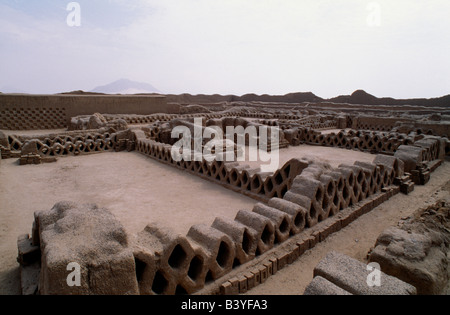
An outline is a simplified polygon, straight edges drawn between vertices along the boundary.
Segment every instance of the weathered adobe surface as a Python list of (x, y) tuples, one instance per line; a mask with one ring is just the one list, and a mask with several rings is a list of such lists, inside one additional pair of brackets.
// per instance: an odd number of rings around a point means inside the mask
[(389, 228), (378, 237), (375, 248), (370, 254), (369, 261), (379, 263), (383, 272), (396, 277), (415, 286), (418, 294), (433, 295), (443, 293), (450, 278), (449, 258), (450, 240), (450, 199), (439, 201), (431, 206), (420, 210), (412, 216), (400, 221), (398, 226)]

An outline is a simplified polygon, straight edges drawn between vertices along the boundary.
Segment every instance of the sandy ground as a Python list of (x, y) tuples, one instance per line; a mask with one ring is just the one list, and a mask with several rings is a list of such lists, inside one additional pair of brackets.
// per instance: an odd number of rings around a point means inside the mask
[[(387, 227), (394, 226), (403, 218), (407, 217), (419, 209), (430, 205), (442, 198), (450, 199), (450, 162), (446, 162), (433, 173), (430, 181), (424, 186), (415, 186), (414, 191), (407, 196), (401, 193), (396, 195), (367, 214), (359, 218), (343, 229), (332, 235), (323, 242), (316, 245), (313, 249), (308, 251), (292, 264), (279, 271), (276, 275), (269, 277), (265, 283), (256, 287), (248, 292), (247, 295), (292, 295), (303, 294), (306, 287), (312, 280), (314, 267), (324, 258), (329, 251), (337, 251), (364, 262), (366, 262), (368, 252), (373, 248), (377, 238)], [(450, 289), (448, 285), (446, 294), (450, 294)]]

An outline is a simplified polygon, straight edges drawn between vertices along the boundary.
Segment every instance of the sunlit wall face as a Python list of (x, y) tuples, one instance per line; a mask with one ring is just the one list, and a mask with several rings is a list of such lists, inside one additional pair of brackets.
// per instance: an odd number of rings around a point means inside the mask
[(450, 51), (450, 2), (446, 0), (375, 0), (136, 0), (81, 0), (76, 2), (63, 0), (0, 0), (0, 92), (54, 93), (63, 91), (86, 90), (123, 78), (150, 83), (164, 93), (243, 94), (247, 93), (270, 94), (310, 91), (321, 97), (328, 98), (362, 89), (379, 97), (388, 96), (399, 98), (436, 97), (449, 94), (450, 78), (450, 63), (447, 56)]

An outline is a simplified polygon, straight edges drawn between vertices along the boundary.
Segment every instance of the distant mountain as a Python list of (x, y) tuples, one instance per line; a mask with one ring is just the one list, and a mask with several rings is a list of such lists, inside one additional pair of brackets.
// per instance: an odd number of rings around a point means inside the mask
[(267, 95), (267, 94), (259, 96), (254, 94), (247, 94), (240, 97), (236, 97), (236, 101), (250, 101), (273, 102), (297, 103), (308, 102), (320, 102), (325, 100), (321, 98), (310, 92), (299, 92), (297, 93), (291, 93), (284, 95)]
[[(363, 90), (357, 90), (350, 95), (341, 95), (333, 98), (325, 99), (318, 96), (311, 92), (299, 92), (282, 95), (268, 95), (246, 94), (241, 96), (233, 95), (205, 94), (201, 94), (193, 95), (188, 93), (178, 94), (164, 94), (169, 103), (192, 104), (208, 104), (226, 102), (254, 102), (277, 103), (289, 103), (293, 104), (306, 103), (314, 103), (329, 102), (345, 104), (380, 105), (387, 105), (389, 106), (402, 105), (443, 107), (450, 108), (450, 94), (441, 97), (433, 98), (425, 98), (397, 99), (389, 97), (384, 97), (380, 98), (370, 94)], [(126, 79), (122, 79), (104, 86), (98, 87), (93, 90), (88, 92), (78, 91), (67, 92), (62, 94), (86, 95), (93, 94), (161, 94), (156, 88), (149, 84), (131, 81)]]
[(97, 87), (89, 92), (93, 93), (116, 94), (140, 94), (155, 93), (159, 93), (161, 92), (151, 85), (147, 83), (137, 82), (126, 79), (121, 79), (106, 85)]
[(300, 92), (298, 93), (292, 93), (284, 95), (266, 95), (246, 94), (241, 96), (231, 95), (220, 95), (216, 94), (212, 95), (207, 95), (203, 94), (195, 95), (188, 94), (186, 93), (178, 95), (166, 95), (169, 102), (175, 102), (184, 104), (193, 103), (206, 103), (229, 102), (253, 102), (272, 102), (291, 103), (314, 102), (320, 102), (325, 100), (310, 92)]
[(174, 102), (182, 104), (201, 104), (225, 102), (250, 102), (297, 103), (314, 103), (327, 102), (353, 104), (376, 105), (404, 105), (427, 106), (450, 107), (450, 95), (443, 96), (438, 98), (432, 98), (428, 99), (424, 98), (410, 99), (396, 99), (388, 97), (379, 98), (368, 93), (362, 90), (358, 90), (349, 95), (343, 95), (328, 99), (324, 99), (310, 92), (305, 92), (291, 93), (284, 95), (266, 95), (246, 94), (241, 96), (231, 95), (217, 95), (219, 94), (209, 95), (202, 94), (196, 95), (187, 94), (173, 95), (174, 94), (166, 95), (168, 102)]
[(104, 93), (88, 92), (86, 92), (82, 90), (78, 90), (74, 91), (66, 92), (59, 93), (57, 94), (70, 95), (105, 95)]
[(368, 93), (363, 90), (358, 90), (349, 95), (343, 95), (333, 98), (327, 100), (335, 103), (362, 104), (369, 105), (414, 105), (429, 106), (450, 107), (450, 95), (443, 96), (438, 98), (432, 98), (428, 99), (424, 98), (402, 99), (396, 99), (388, 97), (379, 98)]
[(21, 89), (19, 89), (15, 87), (9, 86), (4, 86), (0, 88), (1, 91), (6, 94), (6, 93), (21, 94), (26, 94), (27, 92)]

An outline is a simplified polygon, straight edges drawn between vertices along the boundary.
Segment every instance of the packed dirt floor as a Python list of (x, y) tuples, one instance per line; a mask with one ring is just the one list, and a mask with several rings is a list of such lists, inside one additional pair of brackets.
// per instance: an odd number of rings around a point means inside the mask
[[(57, 163), (19, 166), (16, 159), (2, 160), (0, 164), (0, 294), (20, 294), (16, 239), (19, 235), (31, 232), (34, 211), (51, 209), (55, 203), (65, 200), (83, 203), (94, 203), (101, 207), (106, 207), (122, 222), (126, 230), (132, 234), (139, 232), (150, 222), (159, 222), (184, 235), (192, 225), (202, 223), (210, 225), (217, 216), (224, 216), (233, 219), (240, 209), (252, 210), (255, 200), (193, 175), (155, 161), (136, 152), (116, 152), (73, 157), (59, 158)], [(331, 250), (337, 250), (363, 261), (379, 234), (386, 228), (397, 223), (402, 217), (406, 217), (422, 206), (427, 205), (442, 197), (449, 197), (450, 162), (446, 162), (433, 173), (430, 182), (425, 186), (415, 186), (415, 190), (408, 196), (399, 194), (318, 245), (312, 250), (307, 252), (294, 263), (271, 277), (263, 284), (250, 291), (249, 294), (301, 294), (306, 286), (312, 279), (314, 266)], [(332, 166), (359, 160), (372, 161), (374, 157), (369, 154), (339, 149), (333, 154), (321, 147), (298, 148), (282, 154), (282, 159), (300, 155), (330, 156)], [(356, 155), (349, 158), (349, 153)]]

